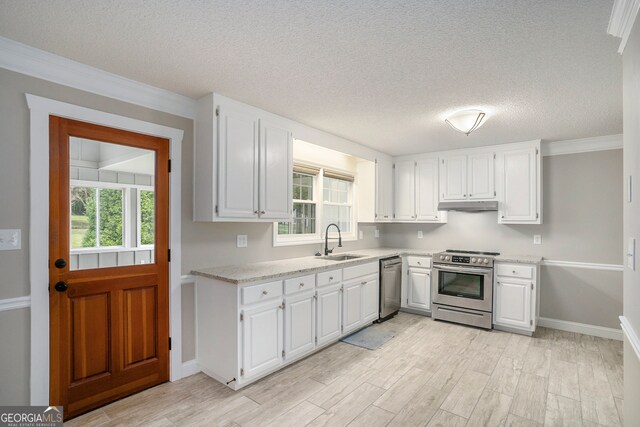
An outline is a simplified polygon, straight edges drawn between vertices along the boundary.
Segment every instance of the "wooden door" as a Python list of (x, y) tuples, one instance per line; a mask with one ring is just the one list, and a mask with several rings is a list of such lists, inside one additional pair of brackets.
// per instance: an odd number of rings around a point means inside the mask
[(404, 161), (395, 164), (394, 182), (395, 190), (395, 220), (415, 220), (415, 161)]
[(430, 292), (431, 288), (430, 271), (422, 269), (409, 268), (408, 275), (409, 278), (408, 283), (408, 299), (407, 306), (411, 308), (430, 311), (431, 309), (431, 296)]
[(416, 208), (418, 221), (439, 221), (438, 200), (438, 158), (422, 160), (417, 162), (416, 171)]
[(463, 155), (455, 156), (447, 157), (441, 160), (440, 178), (441, 194), (441, 200), (463, 200), (467, 199), (467, 156)]
[(494, 159), (495, 153), (482, 153), (468, 156), (468, 195), (469, 199), (479, 200), (496, 199), (495, 184)]
[(331, 286), (323, 288), (319, 288), (317, 292), (317, 343), (319, 346), (332, 341), (339, 339), (341, 335), (342, 313), (342, 286), (339, 284)]
[(292, 360), (311, 351), (315, 348), (316, 328), (315, 322), (316, 318), (316, 302), (315, 291), (311, 290), (305, 292), (293, 295), (285, 298), (285, 316), (284, 320), (285, 328), (285, 360)]
[(292, 134), (290, 130), (278, 123), (268, 120), (260, 119), (260, 153), (259, 178), (259, 214), (261, 219), (291, 219), (292, 211), (292, 179), (293, 169)]
[(284, 328), (283, 321), (283, 308), (281, 299), (252, 308), (243, 311), (242, 331), (243, 337), (243, 364), (241, 368), (245, 379), (250, 379), (279, 366), (282, 362)]
[(495, 314), (495, 323), (502, 325), (528, 329), (532, 327), (531, 303), (532, 285), (530, 281), (518, 279), (504, 278), (497, 278), (496, 285)]
[(343, 285), (343, 335), (359, 327), (363, 318), (362, 313), (362, 301), (361, 282), (357, 280), (353, 282), (345, 282)]
[[(168, 380), (169, 374), (168, 267), (168, 182), (169, 140), (51, 116), (50, 121), (50, 199), (49, 242), (50, 300), (50, 405), (63, 405), (65, 418), (72, 417), (117, 399)], [(130, 211), (134, 198), (142, 198), (142, 232), (134, 224), (136, 220)], [(123, 172), (125, 163), (131, 172)]]

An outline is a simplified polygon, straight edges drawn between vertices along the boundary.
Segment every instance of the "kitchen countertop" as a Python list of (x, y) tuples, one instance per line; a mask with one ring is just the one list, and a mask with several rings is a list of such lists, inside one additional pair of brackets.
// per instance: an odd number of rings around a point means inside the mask
[[(233, 265), (192, 270), (191, 274), (198, 276), (219, 280), (235, 284), (241, 284), (290, 277), (353, 266), (393, 256), (402, 255), (431, 256), (435, 253), (442, 252), (442, 250), (399, 248), (376, 248), (344, 252), (350, 254), (358, 255), (362, 257), (343, 261), (331, 261), (314, 256), (286, 259), (273, 261)], [(542, 257), (529, 255), (515, 256), (505, 254), (496, 257), (496, 261), (505, 262), (525, 263), (536, 264), (541, 262)], [(335, 253), (339, 255), (343, 253)]]

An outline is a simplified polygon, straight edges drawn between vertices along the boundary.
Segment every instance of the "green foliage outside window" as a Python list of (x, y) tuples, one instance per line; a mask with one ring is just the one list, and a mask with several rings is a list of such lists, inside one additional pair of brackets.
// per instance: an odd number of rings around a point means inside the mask
[(143, 245), (150, 245), (154, 244), (154, 227), (155, 223), (154, 218), (155, 207), (154, 196), (154, 192), (141, 190), (140, 195), (140, 208), (141, 222), (140, 226), (141, 238), (140, 243)]

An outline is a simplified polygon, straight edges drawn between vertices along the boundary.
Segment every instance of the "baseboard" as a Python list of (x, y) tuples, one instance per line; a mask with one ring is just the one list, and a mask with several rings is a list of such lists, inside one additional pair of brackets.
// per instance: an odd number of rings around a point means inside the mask
[(195, 374), (201, 371), (196, 359), (195, 359), (182, 363), (182, 377), (185, 378)]
[(640, 358), (640, 337), (636, 333), (634, 329), (628, 320), (624, 315), (619, 317), (621, 323), (621, 327), (625, 335), (633, 349), (639, 360)]
[(541, 317), (538, 322), (538, 326), (554, 329), (594, 336), (622, 341), (623, 333), (621, 329), (610, 328), (599, 326), (580, 323), (562, 320), (546, 318)]

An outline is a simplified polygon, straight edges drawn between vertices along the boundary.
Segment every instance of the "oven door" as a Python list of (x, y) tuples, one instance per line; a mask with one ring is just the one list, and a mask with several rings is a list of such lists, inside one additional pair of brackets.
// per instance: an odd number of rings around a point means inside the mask
[(493, 269), (473, 267), (462, 267), (446, 265), (447, 266), (434, 264), (432, 278), (432, 303), (492, 312), (493, 288)]

